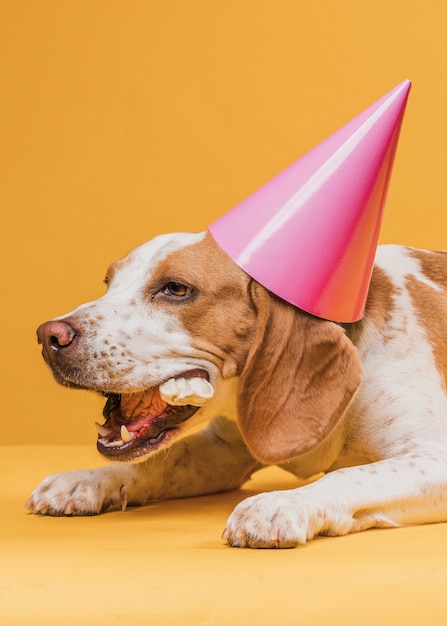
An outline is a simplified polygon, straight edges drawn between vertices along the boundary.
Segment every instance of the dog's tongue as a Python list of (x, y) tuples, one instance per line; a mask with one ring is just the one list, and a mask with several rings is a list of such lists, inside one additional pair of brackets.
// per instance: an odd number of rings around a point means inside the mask
[(173, 428), (193, 415), (197, 408), (209, 402), (213, 396), (214, 390), (210, 383), (201, 376), (195, 376), (188, 378), (181, 377), (174, 379), (170, 379), (157, 388), (148, 389), (144, 391), (110, 396), (107, 401), (104, 411), (106, 421), (103, 425), (96, 423), (96, 427), (98, 431), (98, 444), (103, 451), (121, 447), (135, 441), (154, 439), (164, 430), (168, 428)]
[(186, 406), (203, 406), (213, 397), (214, 389), (203, 377), (194, 377), (186, 379), (181, 377), (177, 379), (170, 379), (157, 388), (153, 388), (139, 392), (120, 394), (118, 404), (112, 397), (110, 409), (105, 411), (106, 421), (105, 425), (97, 425), (99, 434), (106, 437), (114, 433), (122, 432), (122, 427), (125, 427), (124, 438), (129, 436), (127, 429), (132, 432), (136, 432), (148, 427), (165, 413), (172, 412), (173, 407)]
[(120, 409), (121, 417), (123, 421), (129, 422), (141, 417), (149, 418), (158, 416), (165, 411), (167, 404), (161, 398), (158, 388), (129, 394), (122, 394), (121, 397)]
[(150, 431), (154, 424), (167, 410), (168, 404), (161, 399), (158, 389), (154, 388), (144, 391), (126, 394), (121, 394), (119, 402), (112, 396), (108, 399), (104, 414), (107, 420), (103, 425), (95, 423), (99, 434), (99, 442), (105, 447), (114, 447), (130, 441), (138, 434), (140, 435)]

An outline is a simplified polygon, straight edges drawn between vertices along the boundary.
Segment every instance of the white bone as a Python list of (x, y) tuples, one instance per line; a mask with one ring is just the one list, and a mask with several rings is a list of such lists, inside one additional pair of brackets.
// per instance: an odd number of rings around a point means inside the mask
[(205, 379), (201, 377), (195, 377), (191, 378), (172, 378), (161, 385), (159, 389), (161, 398), (168, 404), (180, 406), (185, 405), (202, 406), (208, 403), (212, 398), (214, 394), (214, 389), (210, 383)]

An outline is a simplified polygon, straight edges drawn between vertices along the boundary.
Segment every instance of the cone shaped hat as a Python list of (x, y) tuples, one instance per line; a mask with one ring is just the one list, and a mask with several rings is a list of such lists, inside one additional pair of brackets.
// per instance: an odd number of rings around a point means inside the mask
[(355, 322), (363, 317), (379, 235), (383, 211), (402, 120), (411, 83), (404, 81), (387, 94), (210, 226), (209, 231), (220, 247), (248, 274), (275, 295), (313, 315), (338, 322)]

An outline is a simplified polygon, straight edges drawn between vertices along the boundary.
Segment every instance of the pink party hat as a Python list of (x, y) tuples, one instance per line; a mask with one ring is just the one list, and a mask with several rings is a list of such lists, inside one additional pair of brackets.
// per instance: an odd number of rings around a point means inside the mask
[(406, 80), (211, 225), (209, 231), (221, 248), (249, 275), (277, 296), (313, 315), (338, 322), (355, 322), (363, 317), (379, 235), (382, 215), (402, 121), (411, 83)]

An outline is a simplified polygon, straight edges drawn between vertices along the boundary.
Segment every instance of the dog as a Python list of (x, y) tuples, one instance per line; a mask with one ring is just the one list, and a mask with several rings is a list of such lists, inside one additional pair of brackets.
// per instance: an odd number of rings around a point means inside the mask
[(318, 535), (339, 536), (368, 529), (447, 521), (447, 253), (390, 245), (378, 247), (364, 319), (346, 325), (319, 319), (279, 299), (251, 278), (220, 249), (208, 232), (161, 235), (137, 248), (110, 266), (106, 275), (107, 291), (102, 297), (39, 327), (37, 332), (44, 358), (57, 381), (67, 387), (94, 390), (105, 396), (104, 423), (98, 425), (98, 451), (114, 463), (95, 469), (74, 471), (47, 477), (33, 492), (26, 506), (37, 515), (96, 515), (113, 506), (143, 505), (152, 501), (216, 493), (239, 488), (254, 472), (267, 465), (277, 465), (301, 479), (317, 478), (295, 489), (258, 494), (241, 502), (230, 515), (222, 537), (231, 547), (288, 548), (303, 544)]

